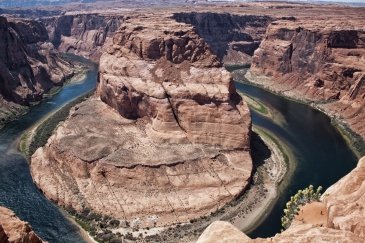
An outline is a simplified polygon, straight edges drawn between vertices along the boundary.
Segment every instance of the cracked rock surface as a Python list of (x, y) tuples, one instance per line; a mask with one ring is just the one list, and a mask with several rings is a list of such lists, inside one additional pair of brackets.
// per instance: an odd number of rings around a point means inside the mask
[(73, 108), (67, 120), (58, 127), (46, 146), (38, 149), (32, 158), (31, 169), (35, 183), (40, 187), (47, 197), (63, 206), (70, 206), (79, 211), (88, 208), (96, 212), (130, 222), (141, 227), (164, 226), (187, 221), (206, 215), (220, 208), (243, 192), (248, 184), (252, 169), (252, 163), (249, 151), (249, 144), (251, 120), (247, 106), (237, 94), (230, 75), (211, 52), (208, 45), (196, 33), (192, 26), (175, 22), (170, 17), (140, 16), (127, 20), (116, 33), (100, 59), (99, 83), (96, 95)]

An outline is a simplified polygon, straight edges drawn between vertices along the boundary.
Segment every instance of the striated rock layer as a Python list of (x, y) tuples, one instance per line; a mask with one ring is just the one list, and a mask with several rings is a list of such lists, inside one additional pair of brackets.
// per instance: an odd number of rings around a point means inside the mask
[(7, 19), (0, 16), (0, 79), (0, 125), (15, 113), (22, 109), (21, 106), (26, 106), (41, 100), (44, 93), (56, 86), (61, 86), (66, 79), (73, 74), (72, 65), (61, 57), (54, 49), (52, 44), (48, 41), (48, 35), (46, 30), (40, 22), (29, 20)]
[(281, 233), (271, 238), (263, 239), (251, 239), (228, 222), (217, 221), (210, 225), (199, 238), (198, 243), (231, 242), (365, 242), (365, 213), (364, 209), (365, 201), (365, 156), (359, 162), (356, 168), (336, 183), (326, 190), (321, 199), (325, 205), (328, 213), (327, 226), (320, 226), (315, 224), (305, 223), (298, 221), (294, 221), (288, 229)]
[(191, 26), (178, 23), (166, 17), (142, 16), (128, 20), (115, 35), (100, 60), (100, 69), (97, 96), (78, 105), (72, 110), (68, 119), (58, 127), (46, 146), (38, 149), (32, 158), (31, 170), (35, 183), (40, 187), (47, 197), (63, 206), (70, 206), (79, 211), (87, 208), (100, 213), (144, 227), (169, 225), (200, 217), (218, 209), (238, 196), (246, 187), (251, 174), (252, 164), (249, 149), (250, 130), (251, 122), (248, 108), (236, 92), (230, 75)]
[(10, 210), (4, 207), (0, 207), (0, 242), (3, 243), (42, 243), (43, 241), (35, 234), (31, 228), (28, 223), (21, 220)]
[(175, 13), (173, 17), (176, 21), (190, 24), (196, 27), (198, 33), (210, 46), (215, 55), (226, 65), (250, 65), (254, 51), (259, 47), (261, 41), (265, 35), (266, 29), (269, 23), (273, 21), (273, 18), (268, 16), (248, 15), (241, 15), (224, 13), (204, 12), (183, 12), (179, 13)]
[(53, 17), (43, 18), (41, 20), (45, 25), (49, 34), (50, 40), (59, 51), (63, 52), (72, 53), (86, 57), (98, 62), (102, 53), (101, 50), (103, 46), (113, 35), (116, 30), (118, 30), (123, 20), (123, 16), (102, 14), (93, 14), (64, 15)]
[[(326, 103), (321, 105), (330, 114), (342, 117), (351, 129), (365, 138), (365, 127), (363, 122), (365, 118), (364, 106), (365, 102), (365, 31), (364, 27), (365, 19), (346, 19), (339, 17), (327, 20), (319, 19), (306, 19), (302, 21), (276, 21), (269, 26), (264, 40), (254, 55), (248, 78), (263, 85), (297, 99), (301, 99), (318, 103)], [(262, 75), (269, 78), (263, 80)]]

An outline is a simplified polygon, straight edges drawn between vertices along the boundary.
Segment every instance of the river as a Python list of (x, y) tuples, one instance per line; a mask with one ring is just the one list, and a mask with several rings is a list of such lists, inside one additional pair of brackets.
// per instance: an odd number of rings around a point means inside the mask
[[(284, 121), (279, 123), (252, 111), (253, 124), (267, 129), (289, 145), (294, 155), (296, 164), (293, 177), (288, 184), (281, 187), (280, 196), (271, 212), (267, 213), (267, 217), (261, 225), (249, 235), (252, 237), (264, 237), (271, 236), (280, 231), (280, 218), (285, 204), (291, 195), (310, 184), (317, 186), (321, 185), (325, 189), (350, 171), (356, 165), (357, 159), (337, 130), (332, 126), (329, 118), (324, 114), (305, 105), (294, 102), (268, 92), (256, 87), (236, 82), (237, 89), (242, 92), (273, 108), (280, 113)], [(97, 70), (95, 66), (89, 70), (84, 81), (76, 84), (68, 84), (56, 95), (31, 108), (29, 113), (23, 116), (18, 120), (10, 123), (0, 131), (0, 205), (5, 206), (13, 210), (21, 219), (29, 222), (37, 234), (49, 242), (83, 242), (78, 228), (68, 220), (64, 212), (46, 199), (33, 183), (31, 177), (27, 160), (17, 150), (17, 140), (24, 131), (28, 129), (49, 113), (56, 110), (78, 97), (94, 89), (96, 84)]]
[(356, 166), (358, 159), (339, 132), (331, 123), (331, 119), (326, 115), (319, 111), (314, 109), (307, 105), (295, 102), (271, 93), (260, 88), (247, 84), (237, 83), (236, 88), (241, 92), (254, 98), (262, 103), (278, 112), (277, 116), (281, 118), (280, 122), (276, 122), (251, 109), (253, 125), (259, 126), (268, 130), (274, 134), (288, 145), (293, 155), (295, 161), (291, 161), (290, 166), (294, 167), (292, 177), (279, 187), (279, 197), (271, 212), (267, 212), (267, 218), (253, 231), (248, 235), (253, 238), (262, 237), (270, 237), (281, 231), (281, 218), (286, 202), (300, 189), (307, 187), (311, 184), (315, 187), (322, 186), (324, 191), (330, 186), (352, 170)]
[[(79, 228), (70, 222), (62, 211), (52, 203), (45, 198), (32, 181), (27, 160), (17, 149), (17, 141), (23, 132), (35, 124), (49, 113), (58, 109), (74, 99), (96, 88), (97, 68), (89, 63), (91, 68), (86, 74), (85, 79), (80, 82), (71, 84), (66, 84), (59, 93), (35, 106), (31, 107), (30, 111), (19, 119), (8, 124), (4, 128), (0, 130), (0, 205), (12, 209), (21, 219), (29, 222), (35, 232), (43, 239), (50, 242), (83, 242)], [(86, 59), (81, 61), (88, 62)]]

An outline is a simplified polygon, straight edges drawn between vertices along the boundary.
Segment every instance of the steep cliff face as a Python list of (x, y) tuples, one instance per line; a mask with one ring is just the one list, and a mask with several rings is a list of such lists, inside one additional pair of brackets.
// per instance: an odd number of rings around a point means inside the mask
[(1, 115), (3, 122), (7, 120), (7, 114), (11, 113), (15, 110), (20, 109), (18, 105), (28, 105), (32, 102), (40, 101), (44, 93), (48, 91), (53, 87), (62, 85), (66, 78), (73, 74), (71, 69), (72, 65), (60, 57), (58, 53), (54, 51), (53, 45), (49, 42), (47, 42), (48, 36), (47, 32), (43, 25), (39, 22), (31, 20), (24, 20), (12, 19), (8, 21), (5, 17), (0, 17), (0, 50), (0, 85)]
[(186, 23), (195, 27), (198, 33), (210, 46), (215, 55), (225, 64), (242, 65), (249, 65), (254, 52), (258, 47), (265, 34), (266, 28), (273, 19), (267, 16), (244, 15), (243, 16), (225, 13), (201, 12), (189, 12), (184, 13), (176, 13), (172, 16), (176, 21)]
[(326, 190), (321, 199), (326, 207), (328, 216), (327, 221), (327, 225), (319, 225), (306, 222), (294, 221), (288, 229), (281, 233), (271, 238), (263, 239), (251, 239), (233, 226), (226, 222), (215, 222), (208, 227), (199, 238), (198, 243), (231, 242), (323, 242), (365, 242), (365, 213), (363, 205), (365, 205), (365, 156), (359, 162), (356, 168), (351, 172)]
[(79, 15), (64, 15), (57, 17), (44, 18), (42, 21), (45, 25), (49, 34), (50, 40), (59, 51), (73, 53), (89, 58), (95, 61), (98, 61), (101, 55), (101, 49), (104, 44), (113, 34), (119, 27), (123, 21), (123, 16), (91, 14), (81, 14)]
[[(320, 103), (324, 103), (323, 108), (329, 112), (343, 117), (352, 130), (365, 137), (365, 127), (362, 122), (365, 118), (364, 104), (365, 100), (365, 64), (364, 60), (365, 54), (365, 38), (364, 21), (356, 20), (341, 20), (332, 19), (325, 22), (321, 20), (291, 21), (278, 21), (270, 25), (265, 38), (253, 57), (251, 71), (248, 77), (253, 80), (292, 97)], [(268, 79), (256, 78), (261, 75), (265, 75)]]
[(92, 98), (74, 108), (69, 117), (57, 130), (45, 147), (38, 149), (32, 158), (31, 171), (35, 182), (49, 198), (64, 206), (70, 206), (81, 212), (85, 208), (128, 222), (133, 226), (145, 227), (164, 226), (187, 221), (207, 214), (218, 209), (239, 195), (246, 187), (251, 174), (252, 166), (249, 150), (250, 128), (251, 122), (248, 109), (236, 92), (230, 75), (210, 50), (207, 44), (195, 33), (193, 28), (184, 24), (180, 24), (166, 17), (141, 17), (130, 19), (117, 32), (101, 57), (98, 89), (97, 93), (100, 98)]
[(31, 228), (28, 223), (21, 220), (10, 210), (4, 207), (0, 207), (0, 242), (3, 243), (42, 243), (43, 241), (35, 234)]

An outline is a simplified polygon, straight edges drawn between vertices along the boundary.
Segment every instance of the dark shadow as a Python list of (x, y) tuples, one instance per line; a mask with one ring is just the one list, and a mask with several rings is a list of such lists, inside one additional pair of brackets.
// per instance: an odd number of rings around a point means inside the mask
[(253, 173), (255, 173), (258, 167), (262, 166), (265, 162), (265, 160), (271, 157), (271, 151), (258, 134), (254, 132), (252, 132), (251, 137), (251, 156), (253, 160)]

